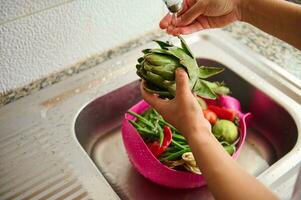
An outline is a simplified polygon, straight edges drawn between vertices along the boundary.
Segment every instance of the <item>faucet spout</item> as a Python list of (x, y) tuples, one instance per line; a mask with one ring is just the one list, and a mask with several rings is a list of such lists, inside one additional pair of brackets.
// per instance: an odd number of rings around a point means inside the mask
[(168, 9), (171, 13), (175, 13), (179, 12), (182, 8), (182, 6), (183, 0), (163, 0), (163, 1), (167, 7)]

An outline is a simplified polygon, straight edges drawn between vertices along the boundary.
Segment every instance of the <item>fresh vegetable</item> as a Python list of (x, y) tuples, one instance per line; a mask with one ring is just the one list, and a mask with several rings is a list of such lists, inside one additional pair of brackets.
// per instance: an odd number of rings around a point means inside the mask
[(194, 157), (192, 153), (193, 152), (187, 152), (182, 155), (182, 159), (183, 159), (185, 163), (184, 166), (186, 170), (187, 168), (187, 170), (197, 174), (201, 174), (200, 169), (198, 167)]
[(160, 143), (161, 142), (155, 141), (153, 142), (148, 144), (148, 146), (150, 150), (153, 154), (155, 157), (159, 157), (168, 147), (171, 144), (172, 140), (172, 133), (171, 129), (167, 126), (164, 126), (163, 130), (164, 134), (164, 138), (161, 146)]
[(212, 111), (208, 109), (204, 110), (203, 109), (203, 113), (205, 118), (206, 119), (213, 125), (216, 123), (217, 119), (217, 115)]
[(219, 96), (218, 100), (218, 104), (222, 107), (225, 107), (229, 109), (236, 110), (241, 110), (240, 102), (235, 98), (231, 96), (226, 96), (222, 95), (224, 96)]
[(196, 98), (199, 104), (203, 110), (207, 109), (207, 104), (204, 99), (200, 98), (202, 97), (198, 97)]
[(150, 143), (147, 145), (150, 150), (155, 157), (159, 157), (163, 152), (163, 150), (160, 146), (159, 142), (157, 141), (153, 141), (155, 142)]
[[(136, 121), (132, 120), (128, 121), (135, 127), (142, 137), (155, 157), (161, 157), (159, 158), (165, 161), (168, 160), (174, 160), (179, 157), (185, 152), (191, 151), (189, 147), (185, 138), (172, 126), (168, 123), (153, 109), (149, 109), (142, 115), (140, 115), (131, 111), (127, 112), (136, 118)], [(183, 153), (177, 153), (181, 151)], [(162, 142), (160, 141), (162, 137)], [(171, 149), (168, 151), (166, 150)]]
[(171, 143), (172, 141), (172, 133), (171, 128), (165, 125), (163, 129), (164, 134), (164, 138), (162, 146), (163, 147), (166, 149)]
[(231, 145), (227, 146), (223, 146), (225, 150), (230, 154), (228, 155), (233, 155), (235, 151), (235, 146)]
[(143, 50), (144, 56), (139, 58), (136, 66), (137, 70), (137, 75), (146, 81), (146, 85), (144, 89), (150, 92), (156, 93), (165, 98), (174, 98), (176, 90), (175, 74), (175, 70), (180, 67), (185, 69), (189, 77), (189, 83), (191, 91), (202, 97), (209, 99), (215, 99), (219, 95), (224, 95), (229, 93), (229, 89), (222, 83), (205, 81), (205, 79), (222, 72), (225, 68), (217, 67), (209, 67), (201, 66), (199, 67), (194, 56), (182, 37), (179, 37), (181, 44), (181, 48), (167, 42), (160, 41), (156, 41), (161, 48), (149, 49)]
[(220, 141), (224, 141), (229, 143), (230, 144), (234, 143), (238, 138), (239, 135), (238, 132), (236, 125), (232, 122), (228, 120), (218, 120), (215, 124), (212, 129), (212, 131), (216, 138)]
[(219, 118), (229, 120), (233, 122), (238, 118), (238, 112), (234, 110), (229, 109), (220, 107), (214, 105), (210, 105), (209, 104), (208, 109), (214, 112)]
[(230, 145), (228, 142), (224, 141), (220, 142), (220, 143), (223, 147), (229, 154), (229, 155), (233, 155), (236, 149), (234, 145)]
[[(176, 168), (181, 167), (196, 174), (200, 174), (200, 170), (197, 166), (190, 148), (185, 138), (176, 129), (162, 118), (154, 109), (150, 108), (141, 115), (130, 111), (127, 112), (136, 118), (136, 120), (128, 120), (134, 126), (141, 136), (154, 156), (164, 164), (172, 168)], [(212, 131), (215, 136), (220, 142), (220, 143), (231, 156), (235, 151), (235, 144), (232, 143), (237, 140), (238, 136), (238, 132), (237, 128), (234, 123), (228, 120), (220, 120), (216, 117), (215, 113), (208, 109), (204, 111), (205, 117), (211, 122), (213, 126)]]

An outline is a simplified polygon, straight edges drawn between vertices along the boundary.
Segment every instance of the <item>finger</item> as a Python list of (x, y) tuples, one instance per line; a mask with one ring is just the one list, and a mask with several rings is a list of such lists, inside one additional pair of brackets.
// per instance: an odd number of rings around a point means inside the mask
[(172, 34), (172, 32), (174, 28), (173, 26), (168, 26), (166, 30), (166, 31), (168, 34)]
[(173, 27), (175, 28), (171, 28), (168, 32), (168, 34), (175, 36), (180, 35), (177, 33), (178, 32), (174, 30), (177, 28)]
[(176, 96), (177, 100), (179, 98), (185, 97), (191, 93), (189, 85), (189, 80), (188, 75), (184, 69), (182, 68), (178, 68), (176, 71)]
[(191, 7), (196, 3), (196, 0), (184, 0), (182, 5), (182, 9), (177, 13), (177, 16), (180, 16), (184, 13)]
[(141, 93), (144, 100), (149, 103), (152, 107), (159, 111), (161, 111), (161, 109), (165, 107), (166, 103), (166, 101), (162, 99), (159, 98), (156, 94), (148, 92), (144, 89), (145, 85), (144, 81), (143, 81), (140, 86)]
[(160, 21), (159, 25), (161, 29), (166, 29), (169, 25), (170, 24), (171, 24), (172, 17), (168, 12), (168, 14), (164, 16), (162, 20)]
[(237, 20), (233, 17), (233, 13), (230, 13), (222, 16), (210, 17), (206, 17), (206, 20), (204, 21), (207, 21), (209, 27), (212, 28), (217, 28), (224, 27), (224, 26), (229, 24)]
[(188, 26), (184, 27), (177, 27), (173, 29), (169, 32), (172, 32), (169, 34), (176, 35), (185, 35), (193, 33), (204, 29), (202, 25), (203, 24), (201, 24), (197, 22), (194, 23)]
[(186, 26), (190, 24), (199, 16), (204, 13), (205, 9), (205, 2), (207, 1), (199, 0), (201, 1), (197, 1), (191, 8), (190, 7), (187, 11), (177, 18), (176, 22), (176, 26)]

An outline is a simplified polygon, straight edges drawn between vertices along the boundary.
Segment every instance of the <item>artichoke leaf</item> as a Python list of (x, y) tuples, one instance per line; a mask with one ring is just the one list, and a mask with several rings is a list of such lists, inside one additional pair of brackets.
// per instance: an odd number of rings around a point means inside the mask
[(215, 94), (222, 95), (226, 95), (230, 93), (230, 89), (229, 88), (225, 86), (223, 82), (222, 83), (218, 82), (211, 82), (204, 80), (203, 81)]
[(166, 49), (167, 51), (168, 47), (172, 47), (175, 45), (170, 44), (170, 43), (157, 40), (154, 40), (154, 42), (156, 42), (162, 49)]
[(142, 57), (141, 57), (137, 60), (138, 62), (139, 63), (143, 63), (141, 62), (145, 59)]
[(168, 65), (164, 66), (160, 66), (152, 67), (152, 70), (151, 71), (156, 74), (160, 75), (164, 78), (169, 81), (175, 80), (175, 69), (174, 71), (175, 67), (172, 65), (168, 66)]
[(160, 76), (156, 74), (149, 71), (146, 72), (146, 76), (150, 81), (151, 79), (151, 82), (160, 87), (163, 83), (164, 85), (164, 79)]
[(219, 86), (215, 88), (214, 87), (214, 92), (219, 95), (228, 95), (230, 93), (230, 89), (228, 87), (224, 86)]
[(150, 49), (149, 52), (151, 54), (156, 53), (164, 55), (168, 55), (175, 56), (170, 52), (168, 51), (170, 50), (162, 49)]
[(171, 86), (175, 84), (176, 82), (175, 81), (171, 81), (165, 80), (164, 83), (166, 86)]
[(205, 79), (220, 73), (225, 70), (223, 69), (225, 68), (217, 67), (211, 67), (201, 66), (199, 69), (199, 78)]
[(172, 98), (172, 97), (168, 91), (156, 90), (151, 89), (147, 87), (143, 87), (145, 91), (148, 91), (146, 92), (157, 94), (161, 97), (168, 98)]
[(141, 51), (145, 54), (151, 53), (149, 52), (153, 49), (145, 49)]
[(173, 57), (168, 55), (153, 53), (151, 54), (147, 54), (144, 59), (145, 59), (146, 62), (151, 64), (153, 65), (162, 66), (160, 65), (173, 64), (177, 64), (178, 61)]
[(145, 62), (143, 66), (144, 69), (148, 71), (151, 71), (154, 66), (146, 62)]
[[(189, 79), (194, 79), (194, 83), (195, 82), (199, 74), (198, 70), (199, 70), (198, 66), (195, 60), (186, 54), (182, 49), (178, 48), (174, 48), (172, 49), (167, 50), (161, 49), (155, 49), (151, 50), (151, 53), (158, 53), (171, 55), (179, 59), (179, 63), (187, 69), (188, 75), (191, 78)], [(179, 67), (181, 67), (180, 65)]]
[(169, 47), (167, 51), (174, 56), (181, 60), (186, 59), (190, 59), (194, 60), (191, 56), (187, 54), (184, 50), (178, 47)]
[(185, 67), (188, 73), (189, 78), (194, 82), (198, 79), (199, 69), (195, 60), (190, 58), (188, 59), (184, 59), (180, 60), (180, 64)]
[(136, 69), (139, 70), (141, 69), (142, 65), (140, 64), (136, 64)]
[(143, 78), (143, 77), (139, 70), (137, 70), (136, 73), (142, 80)]
[(195, 58), (192, 52), (187, 44), (184, 39), (180, 36), (177, 37), (179, 38), (181, 42), (181, 46), (184, 51), (189, 55), (192, 57), (190, 58)]
[(192, 91), (196, 93), (198, 96), (209, 99), (216, 99), (216, 95), (204, 81), (205, 80), (199, 79), (198, 79), (195, 84)]

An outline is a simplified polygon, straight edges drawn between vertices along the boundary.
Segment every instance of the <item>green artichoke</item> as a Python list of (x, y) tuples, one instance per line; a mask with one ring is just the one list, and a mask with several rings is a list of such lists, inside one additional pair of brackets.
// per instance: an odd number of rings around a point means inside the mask
[(144, 89), (150, 92), (159, 94), (162, 98), (174, 98), (176, 90), (175, 71), (178, 67), (184, 68), (188, 74), (191, 91), (204, 98), (211, 99), (215, 99), (219, 95), (224, 95), (229, 93), (229, 89), (222, 83), (205, 81), (205, 79), (222, 72), (225, 68), (215, 67), (198, 66), (196, 59), (182, 37), (178, 37), (181, 42), (181, 48), (167, 42), (159, 41), (155, 41), (161, 48), (143, 50), (144, 56), (138, 59), (138, 64), (136, 65), (137, 71), (137, 75), (146, 81), (146, 86)]

